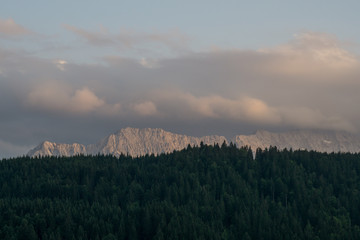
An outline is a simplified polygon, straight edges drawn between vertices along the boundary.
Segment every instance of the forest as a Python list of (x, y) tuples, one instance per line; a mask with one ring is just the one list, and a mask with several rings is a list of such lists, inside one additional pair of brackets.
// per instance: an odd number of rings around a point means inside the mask
[(311, 151), (286, 149), (281, 151), (275, 147), (261, 150), (257, 148), (255, 158), (251, 149), (247, 147), (238, 148), (233, 144), (208, 146), (203, 144), (197, 147), (188, 146), (186, 149), (167, 154), (132, 157), (125, 155), (118, 157), (108, 155), (64, 157), (21, 157), (0, 160), (0, 239), (193, 239), (360, 239), (360, 154), (342, 153), (322, 153)]

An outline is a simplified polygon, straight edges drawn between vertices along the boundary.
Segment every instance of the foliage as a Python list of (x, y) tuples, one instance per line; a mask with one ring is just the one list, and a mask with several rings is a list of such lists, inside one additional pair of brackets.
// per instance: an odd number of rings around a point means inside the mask
[(329, 154), (310, 151), (279, 150), (275, 148), (257, 150), (255, 159), (253, 159), (252, 150), (246, 147), (238, 149), (235, 145), (207, 146), (203, 144), (199, 147), (189, 147), (183, 150), (157, 156), (151, 155), (134, 158), (122, 155), (118, 158), (111, 156), (48, 157), (34, 158), (24, 157), (0, 161), (0, 239), (360, 239), (360, 154), (334, 153)]

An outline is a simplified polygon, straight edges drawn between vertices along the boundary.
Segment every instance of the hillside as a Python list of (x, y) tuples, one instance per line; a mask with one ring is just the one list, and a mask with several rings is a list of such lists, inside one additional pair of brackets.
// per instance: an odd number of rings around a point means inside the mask
[(280, 151), (275, 148), (257, 152), (256, 160), (248, 148), (238, 148), (232, 145), (191, 147), (169, 154), (162, 154), (156, 157), (151, 155), (137, 158), (122, 155), (117, 158), (113, 156), (89, 156), (32, 158), (26, 157), (0, 161), (0, 239), (190, 239), (349, 239), (360, 239), (360, 191), (360, 154), (331, 154), (303, 151)]

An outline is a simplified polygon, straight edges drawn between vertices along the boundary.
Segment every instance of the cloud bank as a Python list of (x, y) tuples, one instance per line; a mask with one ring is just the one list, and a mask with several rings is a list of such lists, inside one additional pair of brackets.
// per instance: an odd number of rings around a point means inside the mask
[[(104, 56), (100, 64), (80, 64), (58, 58), (54, 59), (45, 59), (10, 50), (0, 49), (0, 110), (3, 116), (0, 120), (0, 129), (2, 139), (8, 138), (9, 144), (24, 146), (35, 144), (46, 139), (54, 141), (90, 143), (122, 127), (161, 127), (168, 130), (193, 135), (217, 134), (232, 135), (252, 132), (258, 129), (274, 130), (305, 129), (315, 129), (348, 131), (356, 133), (360, 130), (360, 113), (358, 109), (360, 82), (360, 67), (358, 57), (347, 50), (336, 37), (322, 33), (306, 32), (297, 35), (291, 40), (283, 45), (247, 51), (232, 49), (203, 52), (190, 52), (177, 57), (152, 59), (141, 58), (137, 59), (114, 55)], [(69, 26), (65, 27), (93, 45), (120, 44), (131, 47), (141, 42), (158, 41), (169, 46), (173, 45), (171, 38), (149, 34), (111, 34), (104, 30), (94, 33)]]

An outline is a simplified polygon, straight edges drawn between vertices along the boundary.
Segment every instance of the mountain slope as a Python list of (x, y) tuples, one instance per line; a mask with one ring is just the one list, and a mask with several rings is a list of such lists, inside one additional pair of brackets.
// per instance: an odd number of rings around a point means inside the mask
[(249, 145), (254, 151), (258, 148), (267, 148), (270, 146), (275, 146), (281, 149), (285, 148), (315, 150), (321, 152), (360, 152), (360, 137), (343, 132), (326, 132), (303, 130), (301, 131), (295, 131), (280, 133), (273, 133), (266, 131), (258, 131), (253, 135), (239, 135), (234, 137), (232, 141), (238, 146)]
[(27, 155), (32, 156), (42, 156), (46, 155), (53, 156), (71, 156), (79, 154), (110, 154), (118, 156), (122, 153), (131, 155), (132, 156), (139, 156), (147, 154), (154, 154), (167, 153), (185, 148), (190, 144), (192, 146), (198, 146), (202, 142), (211, 145), (215, 143), (221, 144), (227, 141), (225, 137), (217, 135), (201, 137), (200, 138), (177, 134), (165, 131), (162, 129), (155, 129), (147, 128), (143, 129), (133, 128), (126, 128), (108, 136), (96, 143), (85, 146), (80, 144), (60, 144), (47, 142), (47, 141), (41, 144), (37, 147), (29, 151)]
[(44, 142), (28, 152), (27, 155), (32, 157), (37, 156), (70, 156), (82, 154), (86, 154), (87, 153), (86, 148), (84, 145), (76, 143), (71, 144), (55, 143), (47, 141), (44, 141)]
[[(209, 145), (216, 143), (220, 145), (224, 142), (228, 142), (225, 137), (216, 135), (201, 137), (200, 138), (168, 132), (158, 128), (156, 129), (146, 128), (142, 129), (134, 128), (125, 128), (104, 138), (95, 144), (91, 144), (86, 146), (78, 143), (70, 144), (65, 144), (53, 143), (46, 141), (28, 152), (27, 156), (71, 156), (79, 154), (110, 154), (118, 156), (122, 153), (134, 156), (139, 156), (147, 154), (154, 154), (167, 153), (185, 148), (190, 144), (192, 146), (198, 146), (202, 142)], [(258, 131), (253, 135), (237, 135), (232, 140), (238, 147), (247, 145), (251, 147), (254, 151), (258, 148), (267, 148), (271, 146), (275, 146), (281, 149), (285, 148), (315, 150), (321, 152), (360, 152), (360, 137), (342, 132), (331, 132), (309, 131), (302, 131), (295, 131), (280, 133), (273, 133), (266, 131)]]
[(201, 141), (205, 144), (212, 144), (216, 143), (220, 144), (225, 141), (227, 141), (225, 137), (221, 136), (206, 136), (200, 138), (177, 134), (171, 133), (158, 128), (156, 129), (147, 128), (143, 129), (131, 128), (125, 128), (103, 139), (97, 143), (88, 146), (86, 151), (90, 154), (97, 154), (95, 153), (107, 154), (120, 155), (121, 153), (128, 154), (132, 156), (137, 156), (154, 153), (154, 154), (167, 153), (171, 152), (175, 150), (180, 150), (186, 147), (190, 144), (191, 146), (200, 145)]

